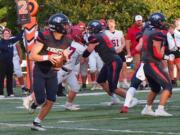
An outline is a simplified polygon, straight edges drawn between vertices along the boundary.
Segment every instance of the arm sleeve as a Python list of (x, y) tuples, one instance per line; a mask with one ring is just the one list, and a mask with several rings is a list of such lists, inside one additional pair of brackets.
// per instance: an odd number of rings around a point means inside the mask
[(37, 37), (37, 41), (44, 44), (44, 36), (42, 32), (39, 32)]
[(22, 40), (24, 31), (23, 29), (18, 35), (10, 39), (9, 42), (13, 44), (20, 40)]
[(97, 37), (96, 37), (92, 35), (93, 36), (88, 37), (88, 42), (91, 43), (97, 43), (98, 41)]
[[(166, 39), (164, 35), (161, 33), (155, 33), (157, 34), (153, 34), (152, 39), (152, 40), (161, 42), (161, 49), (163, 47), (164, 49), (164, 43)], [(153, 53), (154, 57), (155, 57), (160, 60), (163, 59), (164, 54), (156, 47), (158, 46), (153, 45)]]

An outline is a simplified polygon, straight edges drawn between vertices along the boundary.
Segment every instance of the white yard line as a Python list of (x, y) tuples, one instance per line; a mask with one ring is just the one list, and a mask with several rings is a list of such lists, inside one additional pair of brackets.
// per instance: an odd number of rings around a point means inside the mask
[[(111, 106), (109, 104), (111, 103), (109, 102), (99, 102), (101, 103), (93, 104), (95, 103), (91, 104), (80, 104), (80, 108), (82, 106), (86, 106), (84, 107), (89, 106)], [(59, 108), (65, 108), (64, 105), (65, 104), (59, 104), (57, 101), (53, 106), (54, 109)], [(147, 101), (145, 100), (138, 100), (138, 105), (142, 104), (146, 104)], [(25, 109), (24, 106), (16, 106), (17, 109)], [(120, 103), (115, 105), (120, 105), (124, 104), (124, 101), (120, 101)], [(159, 103), (159, 100), (154, 100), (154, 103)], [(170, 102), (169, 100), (168, 102)], [(38, 108), (40, 108), (39, 106)]]
[[(108, 93), (104, 92), (95, 92), (91, 93), (80, 93), (76, 95), (78, 96), (94, 96), (105, 95)], [(6, 97), (4, 98), (0, 98), (0, 100), (11, 100), (18, 99), (22, 100), (23, 97)], [(138, 90), (137, 93), (145, 93), (149, 92), (149, 90)], [(176, 91), (180, 91), (180, 88), (174, 88), (173, 91), (175, 92)], [(61, 97), (60, 96), (60, 98), (61, 98)]]
[[(150, 131), (136, 130), (124, 129), (126, 130), (114, 129), (108, 129), (92, 128), (82, 128), (70, 127), (54, 126), (44, 126), (45, 128), (50, 129), (57, 129), (70, 130), (85, 131), (98, 131), (107, 132), (122, 133), (139, 134), (141, 133), (146, 134), (150, 134), (165, 135), (180, 135), (180, 133), (170, 132), (160, 132)], [(0, 123), (0, 126), (8, 127), (12, 128), (25, 127), (29, 127), (29, 128), (33, 125), (31, 124), (16, 124), (4, 123)]]
[(94, 119), (90, 119), (86, 120), (88, 119), (80, 120), (69, 121), (61, 120), (56, 123), (76, 123), (83, 122), (96, 121), (110, 120), (125, 120), (129, 118), (125, 117), (121, 118), (117, 117), (118, 118), (100, 118)]

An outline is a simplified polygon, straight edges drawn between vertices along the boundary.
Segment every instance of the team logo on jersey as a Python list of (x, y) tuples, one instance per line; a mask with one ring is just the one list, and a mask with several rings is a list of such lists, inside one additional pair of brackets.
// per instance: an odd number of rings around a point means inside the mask
[(62, 49), (50, 47), (47, 47), (47, 51), (53, 53), (57, 54), (61, 54), (64, 50)]

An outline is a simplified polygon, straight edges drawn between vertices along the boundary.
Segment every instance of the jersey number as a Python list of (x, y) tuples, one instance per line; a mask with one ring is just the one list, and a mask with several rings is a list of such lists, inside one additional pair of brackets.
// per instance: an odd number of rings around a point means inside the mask
[(68, 56), (69, 60), (73, 54), (76, 50), (77, 49), (71, 46), (69, 50), (70, 50), (70, 52)]
[(113, 44), (114, 47), (118, 47), (119, 46), (119, 42), (118, 39), (115, 39), (111, 40)]

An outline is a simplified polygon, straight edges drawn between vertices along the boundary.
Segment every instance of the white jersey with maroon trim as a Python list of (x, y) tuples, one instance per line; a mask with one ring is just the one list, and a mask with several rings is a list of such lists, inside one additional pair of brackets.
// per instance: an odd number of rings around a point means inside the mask
[(76, 65), (80, 63), (80, 58), (84, 51), (85, 51), (86, 47), (87, 46), (84, 46), (81, 44), (74, 41), (71, 43), (71, 44), (66, 50), (68, 53), (68, 61), (62, 66), (70, 70), (72, 70)]
[(106, 35), (112, 42), (115, 48), (116, 49), (120, 47), (121, 47), (121, 40), (123, 36), (124, 36), (122, 31), (116, 30), (114, 31), (116, 32), (112, 32), (109, 30), (105, 30), (104, 32)]

